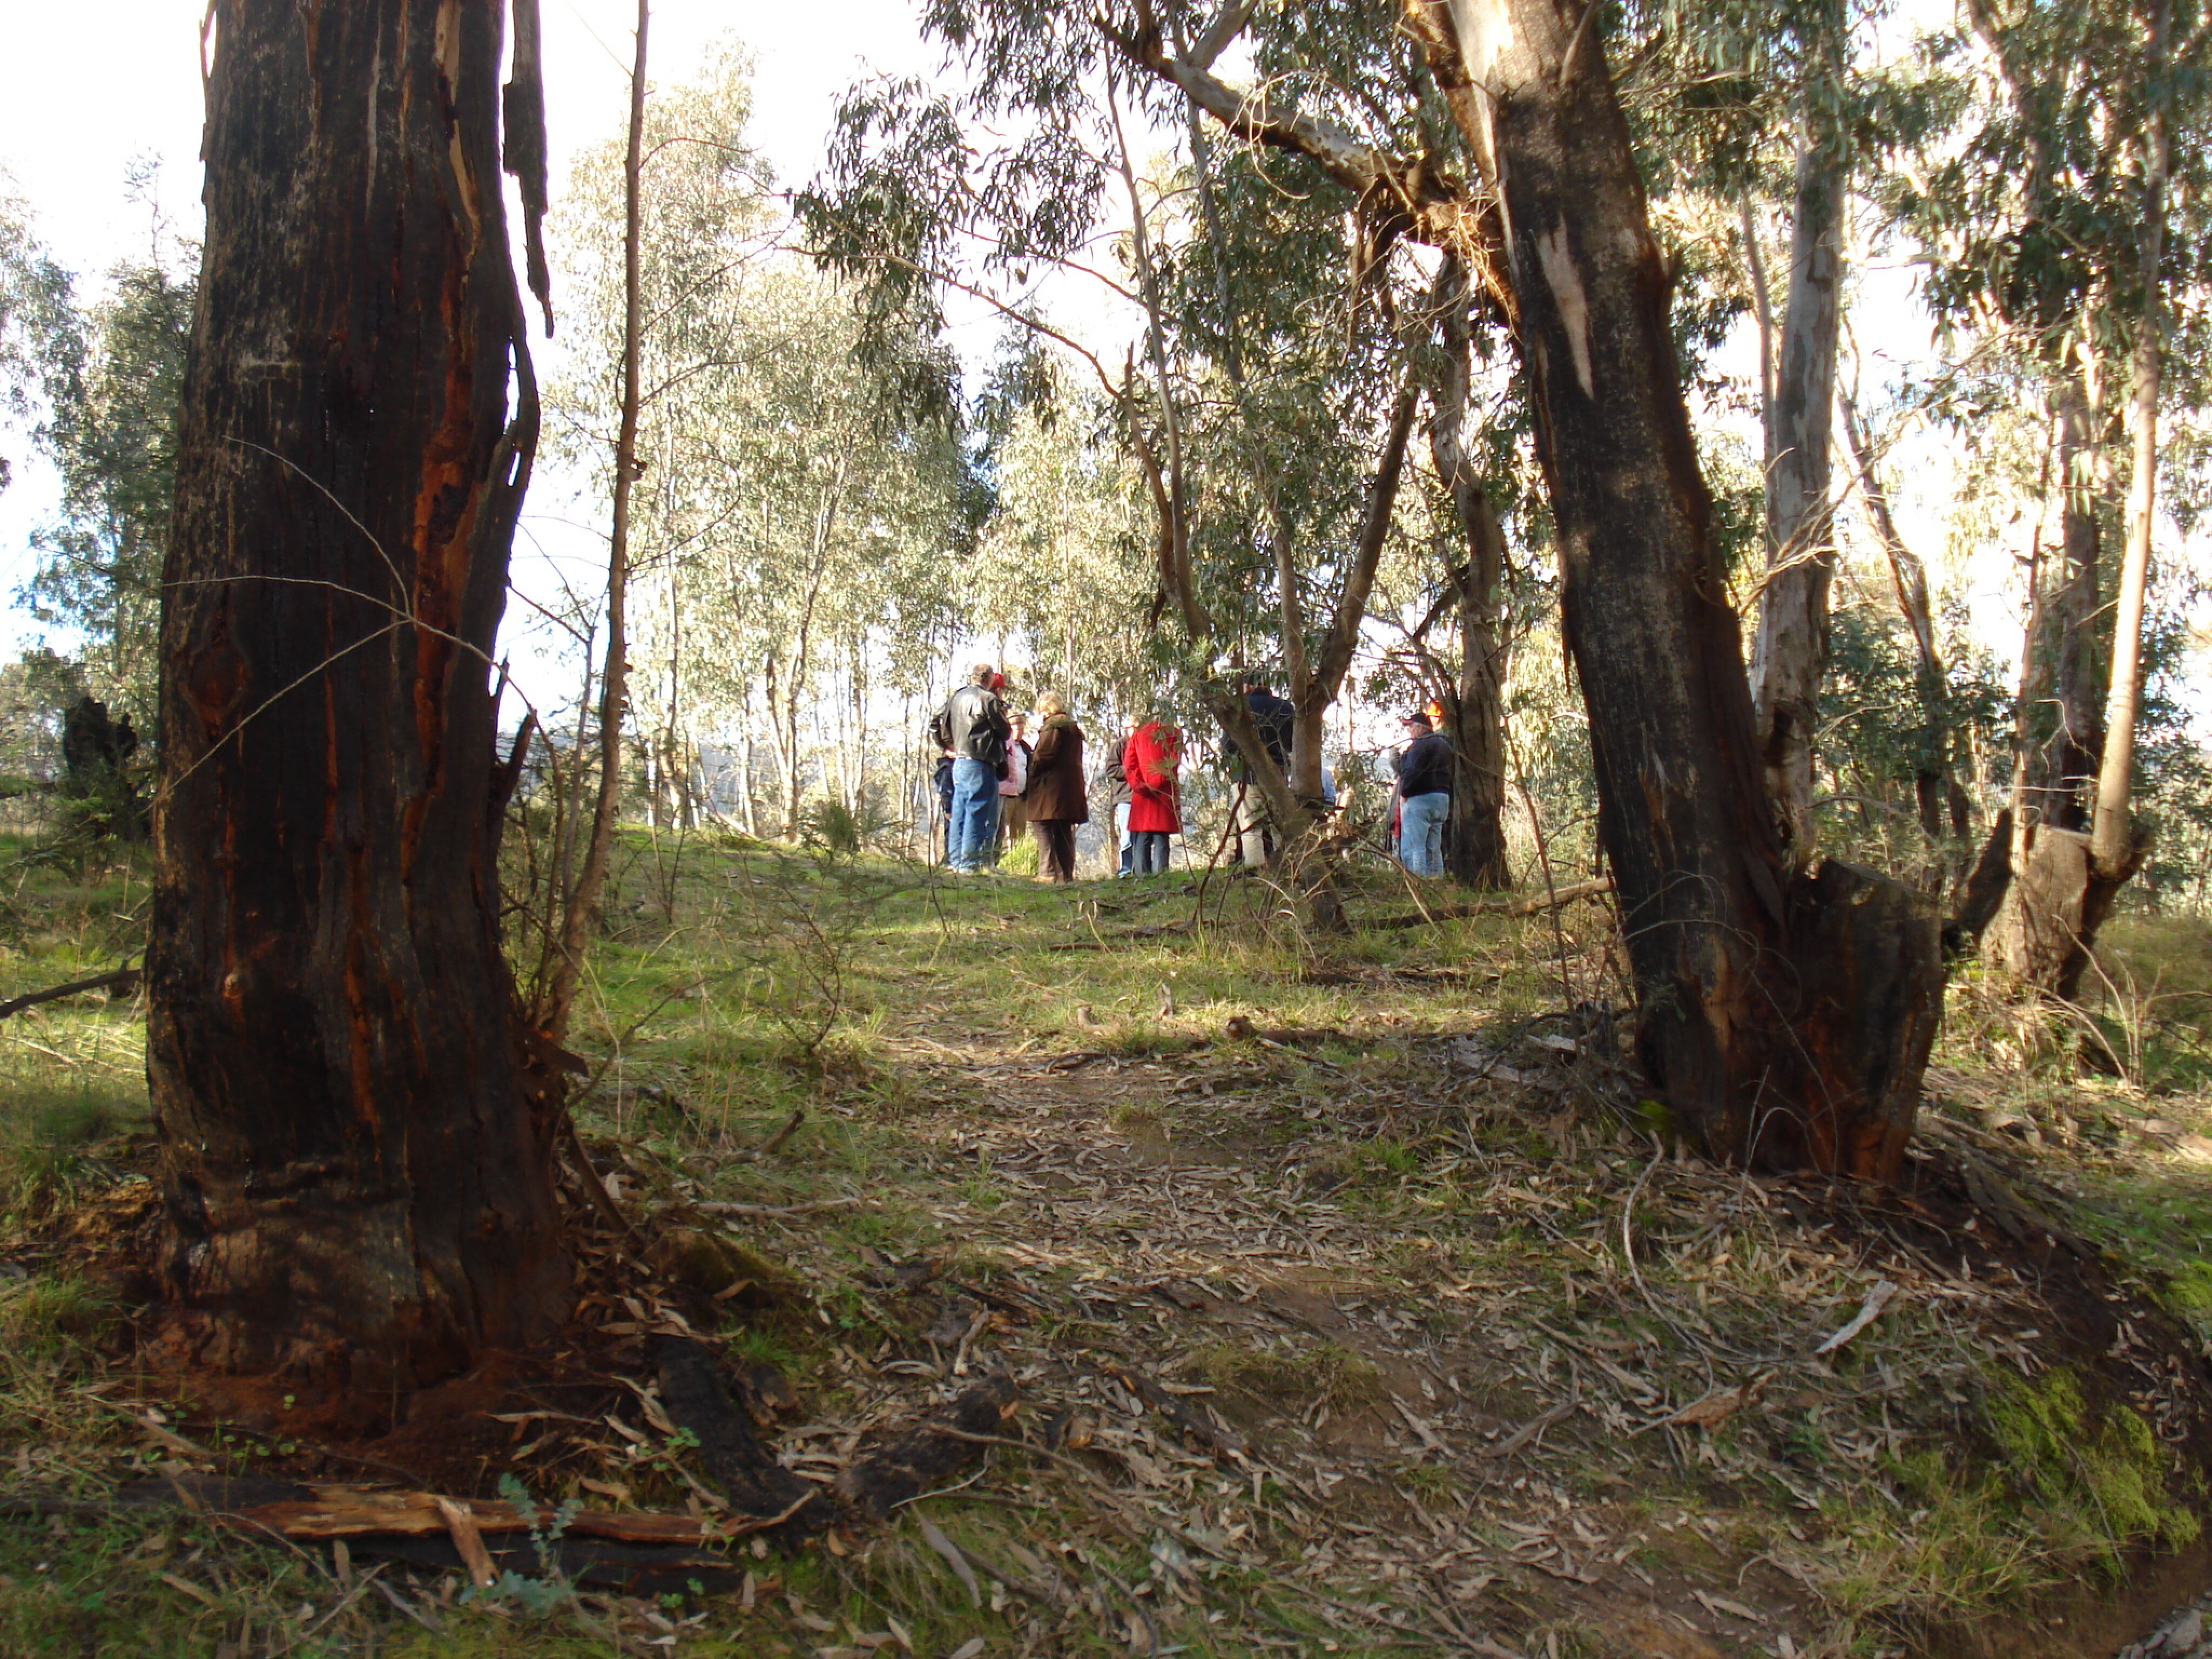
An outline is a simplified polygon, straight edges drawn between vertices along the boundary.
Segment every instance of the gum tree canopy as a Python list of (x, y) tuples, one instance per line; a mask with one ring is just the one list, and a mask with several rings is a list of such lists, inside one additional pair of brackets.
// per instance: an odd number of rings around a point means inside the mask
[[(537, 407), (501, 197), (500, 119), (506, 0), (371, 0), (308, 9), (283, 0), (218, 0), (207, 130), (204, 264), (186, 376), (162, 630), (156, 895), (149, 957), (149, 1067), (167, 1210), (162, 1269), (178, 1337), (206, 1364), (286, 1368), (352, 1387), (408, 1386), (550, 1333), (570, 1305), (570, 1268), (559, 1247), (551, 1170), (555, 1097), (517, 1019), (499, 942), (495, 858), (500, 803), (489, 660), (515, 524), (537, 439)], [(518, 0), (507, 161), (541, 211), (543, 149), (533, 0)]]

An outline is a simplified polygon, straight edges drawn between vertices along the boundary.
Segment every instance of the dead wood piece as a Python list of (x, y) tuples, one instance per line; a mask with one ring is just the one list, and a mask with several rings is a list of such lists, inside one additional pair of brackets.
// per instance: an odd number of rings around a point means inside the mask
[(878, 1519), (925, 1492), (933, 1482), (944, 1479), (979, 1455), (977, 1437), (995, 1437), (1018, 1410), (1018, 1391), (1010, 1375), (996, 1374), (964, 1390), (939, 1412), (897, 1438), (873, 1450), (840, 1475), (836, 1488), (842, 1501), (865, 1516)]
[[(645, 1597), (701, 1591), (713, 1595), (738, 1589), (745, 1575), (725, 1557), (696, 1547), (633, 1544), (570, 1535), (539, 1542), (525, 1535), (504, 1534), (484, 1540), (494, 1568), (529, 1578), (544, 1577), (549, 1565), (556, 1565), (560, 1577), (576, 1587)], [(441, 1535), (369, 1536), (350, 1544), (355, 1553), (437, 1570), (454, 1571), (465, 1565), (449, 1538)]]
[(1609, 877), (1549, 890), (1542, 894), (1514, 899), (1492, 899), (1457, 905), (1435, 907), (1420, 913), (1363, 921), (1356, 924), (1359, 928), (1382, 931), (1409, 928), (1448, 921), (1469, 919), (1483, 915), (1527, 916), (1611, 892), (1614, 884)]
[(1032, 1320), (1048, 1314), (1050, 1309), (1033, 1297), (1010, 1290), (996, 1289), (969, 1281), (954, 1279), (947, 1281), (955, 1287), (991, 1308), (1024, 1321)]
[(1311, 1047), (1330, 1042), (1353, 1042), (1358, 1040), (1352, 1034), (1333, 1028), (1257, 1028), (1247, 1016), (1231, 1016), (1224, 1028), (1224, 1033), (1231, 1041), (1251, 1041), (1278, 1048)]
[(698, 1438), (700, 1462), (738, 1514), (802, 1535), (820, 1530), (830, 1523), (829, 1505), (816, 1488), (779, 1463), (755, 1432), (750, 1415), (737, 1405), (713, 1357), (697, 1340), (686, 1337), (659, 1335), (651, 1340), (650, 1354), (659, 1380), (661, 1400), (670, 1419)]
[(497, 1575), (478, 1527), (467, 1504), (443, 1496), (434, 1496), (433, 1502), (452, 1541), (477, 1589), (487, 1589), (497, 1582)]
[(756, 1158), (764, 1158), (773, 1155), (782, 1147), (805, 1121), (805, 1114), (803, 1108), (794, 1109), (791, 1115), (753, 1154)]
[(787, 1206), (768, 1206), (700, 1200), (691, 1206), (704, 1213), (714, 1215), (757, 1218), (773, 1218), (801, 1215), (864, 1206), (875, 1201), (862, 1196), (854, 1195), (832, 1199), (809, 1201)]
[[(66, 1511), (52, 1509), (52, 1500), (38, 1499), (35, 1512), (96, 1513), (107, 1516), (181, 1506), (250, 1534), (279, 1535), (300, 1543), (374, 1538), (448, 1537), (459, 1547), (459, 1532), (472, 1530), (481, 1546), (495, 1535), (525, 1534), (544, 1520), (506, 1502), (454, 1498), (427, 1492), (333, 1483), (299, 1483), (251, 1478), (181, 1477), (127, 1482), (107, 1504), (77, 1504)], [(754, 1530), (744, 1522), (671, 1514), (585, 1510), (575, 1513), (564, 1530), (568, 1535), (651, 1547), (698, 1547)]]
[(1503, 1459), (1512, 1456), (1547, 1429), (1571, 1415), (1580, 1406), (1578, 1392), (1565, 1401), (1553, 1407), (1532, 1419), (1489, 1452), (1490, 1456)]
[(1119, 1382), (1174, 1424), (1189, 1437), (1218, 1456), (1224, 1455), (1241, 1460), (1246, 1450), (1242, 1438), (1212, 1418), (1211, 1413), (1201, 1415), (1149, 1376), (1122, 1366), (1110, 1365), (1106, 1369)]
[(0, 1003), (0, 1019), (4, 1019), (27, 1009), (76, 994), (95, 991), (106, 991), (112, 997), (125, 996), (136, 992), (140, 978), (140, 969), (126, 966), (100, 975), (23, 994)]

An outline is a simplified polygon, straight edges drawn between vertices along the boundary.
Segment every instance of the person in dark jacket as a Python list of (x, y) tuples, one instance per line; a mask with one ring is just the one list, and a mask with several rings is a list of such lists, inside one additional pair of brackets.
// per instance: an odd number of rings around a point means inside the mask
[(941, 750), (933, 771), (932, 787), (939, 804), (939, 823), (934, 832), (939, 839), (939, 863), (948, 863), (951, 847), (951, 824), (954, 792), (953, 779), (953, 756), (950, 751)]
[(953, 757), (953, 799), (947, 838), (947, 864), (957, 872), (977, 873), (990, 870), (996, 835), (1000, 780), (1006, 766), (1006, 744), (1011, 729), (1004, 703), (991, 688), (996, 673), (989, 664), (976, 665), (970, 683), (956, 690), (932, 721), (929, 735)]
[(1287, 699), (1274, 694), (1264, 682), (1247, 681), (1246, 701), (1265, 748), (1279, 771), (1287, 775), (1293, 739), (1295, 719), (1295, 706)]
[(1037, 701), (1042, 725), (1030, 759), (1026, 802), (1030, 826), (1038, 849), (1040, 880), (1066, 884), (1074, 879), (1075, 835), (1078, 826), (1089, 821), (1084, 763), (1085, 735), (1068, 714), (1064, 700), (1056, 693), (1046, 692)]
[[(1246, 702), (1267, 754), (1278, 774), (1287, 780), (1294, 737), (1296, 708), (1289, 700), (1273, 693), (1265, 682), (1255, 679), (1245, 681)], [(1237, 771), (1237, 787), (1234, 809), (1238, 826), (1234, 840), (1234, 857), (1238, 864), (1261, 864), (1272, 861), (1274, 855), (1273, 824), (1263, 792), (1256, 804), (1251, 799), (1255, 782), (1240, 760)]]
[(1398, 758), (1396, 796), (1399, 811), (1399, 857), (1403, 866), (1415, 876), (1443, 875), (1442, 841), (1450, 805), (1450, 788), (1454, 755), (1449, 743), (1434, 732), (1431, 719), (1425, 710), (1407, 716), (1403, 724), (1409, 742)]

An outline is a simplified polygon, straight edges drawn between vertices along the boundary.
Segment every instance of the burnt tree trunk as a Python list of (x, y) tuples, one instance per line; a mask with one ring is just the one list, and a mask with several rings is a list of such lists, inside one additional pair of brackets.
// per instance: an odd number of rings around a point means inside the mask
[[(206, 1364), (286, 1369), (331, 1385), (394, 1389), (454, 1370), (486, 1346), (526, 1344), (550, 1334), (571, 1304), (570, 1267), (558, 1244), (550, 1143), (557, 1102), (519, 1021), (500, 944), (491, 648), (501, 613), (512, 536), (534, 452), (538, 416), (502, 203), (498, 117), (504, 15), (500, 0), (371, 0), (309, 12), (283, 0), (219, 0), (206, 138), (208, 234), (183, 409), (178, 492), (165, 574), (155, 892), (149, 955), (149, 1067), (166, 1211), (162, 1266), (176, 1338)], [(510, 420), (510, 360), (521, 381)]]
[(1652, 234), (1627, 129), (1585, 9), (1571, 0), (1455, 0), (1453, 18), (1475, 99), (1468, 138), (1500, 196), (1524, 359), (1557, 528), (1565, 630), (1589, 711), (1600, 799), (1600, 837), (1613, 871), (1640, 1006), (1639, 1048), (1676, 1121), (1717, 1156), (1744, 1164), (1888, 1177), (1899, 1167), (1942, 1006), (1936, 921), (1924, 901), (1899, 884), (1831, 861), (1793, 875), (1766, 793), (1747, 678), (1676, 368), (1665, 265)]

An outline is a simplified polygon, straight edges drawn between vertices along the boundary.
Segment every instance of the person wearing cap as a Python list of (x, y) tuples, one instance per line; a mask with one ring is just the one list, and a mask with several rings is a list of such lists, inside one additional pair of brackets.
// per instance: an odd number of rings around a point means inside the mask
[(1443, 872), (1442, 849), (1443, 832), (1449, 811), (1453, 752), (1448, 742), (1435, 732), (1431, 717), (1426, 710), (1417, 710), (1402, 721), (1409, 742), (1398, 758), (1395, 793), (1399, 809), (1399, 858), (1405, 869), (1416, 876), (1441, 876)]

